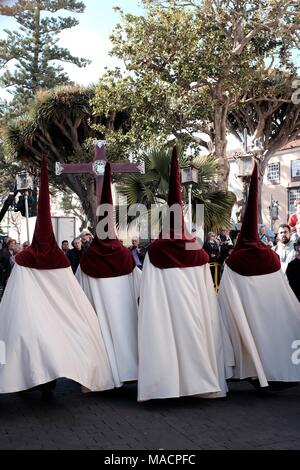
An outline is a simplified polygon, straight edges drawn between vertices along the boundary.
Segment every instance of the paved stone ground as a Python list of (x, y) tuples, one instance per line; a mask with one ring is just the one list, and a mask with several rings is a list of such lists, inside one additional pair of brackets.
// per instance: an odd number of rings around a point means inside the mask
[(0, 396), (0, 449), (102, 449), (106, 450), (171, 449), (300, 449), (300, 386), (264, 397), (257, 396), (252, 386), (246, 383), (230, 383), (230, 394), (226, 399), (208, 400), (188, 398), (147, 402), (139, 405), (136, 401), (136, 384), (130, 384), (118, 390), (94, 394), (81, 394), (79, 385), (62, 379), (58, 383), (54, 401), (46, 402), (42, 401), (38, 392), (32, 392), (25, 395), (16, 394)]

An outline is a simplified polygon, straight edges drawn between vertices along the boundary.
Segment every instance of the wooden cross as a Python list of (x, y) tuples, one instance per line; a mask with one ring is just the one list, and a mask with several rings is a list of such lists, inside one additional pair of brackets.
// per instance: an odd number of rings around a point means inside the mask
[[(105, 166), (106, 162), (105, 155), (105, 141), (95, 141), (96, 146), (95, 150), (95, 154), (93, 162), (87, 163), (77, 163), (79, 164), (72, 163), (68, 164), (64, 163), (56, 162), (56, 175), (67, 174), (92, 174), (95, 176), (96, 184), (96, 197), (97, 205), (101, 204), (100, 203), (102, 190), (104, 177)], [(114, 173), (144, 173), (144, 164), (128, 163), (111, 163), (111, 171)]]

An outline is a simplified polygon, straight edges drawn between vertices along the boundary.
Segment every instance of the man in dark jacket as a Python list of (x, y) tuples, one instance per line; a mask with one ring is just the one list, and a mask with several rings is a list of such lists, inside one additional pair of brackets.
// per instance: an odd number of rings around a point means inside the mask
[(220, 254), (220, 250), (219, 245), (216, 239), (216, 235), (213, 231), (208, 233), (208, 238), (203, 245), (203, 249), (206, 251), (209, 256), (209, 261), (211, 264), (214, 263), (210, 268), (212, 276), (215, 286), (215, 288), (217, 288), (217, 284), (219, 284), (220, 276), (219, 265), (216, 263), (219, 263)]
[(300, 240), (299, 238), (295, 244), (295, 246), (296, 256), (294, 260), (289, 263), (287, 267), (286, 274), (287, 277), (290, 285), (299, 302), (300, 302)]
[(146, 254), (146, 252), (145, 248), (140, 247), (138, 237), (133, 237), (132, 240), (132, 245), (128, 248), (131, 252), (136, 265), (142, 271), (144, 259)]
[(82, 242), (80, 237), (73, 239), (72, 245), (74, 248), (68, 251), (66, 254), (69, 260), (74, 274), (75, 274), (80, 262), (80, 258), (81, 258), (83, 252), (82, 247)]

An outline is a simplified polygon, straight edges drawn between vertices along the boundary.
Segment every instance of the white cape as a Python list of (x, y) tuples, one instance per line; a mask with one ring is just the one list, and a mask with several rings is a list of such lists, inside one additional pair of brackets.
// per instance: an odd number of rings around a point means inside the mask
[(227, 391), (225, 376), (225, 363), (223, 345), (226, 350), (226, 355), (232, 362), (232, 352), (229, 340), (225, 341), (222, 337), (222, 326), (219, 320), (218, 305), (208, 264), (198, 267), (159, 269), (152, 265), (147, 254), (144, 265), (142, 280), (139, 313), (139, 358), (138, 401), (154, 399), (194, 395), (200, 395), (211, 398), (225, 396)]
[(96, 315), (87, 298), (73, 275), (71, 268), (48, 270), (39, 270), (22, 267), (16, 264), (8, 281), (0, 307), (0, 341), (4, 341), (6, 348), (6, 364), (0, 365), (0, 393), (7, 393), (25, 390), (61, 377), (69, 378), (79, 383), (88, 390), (99, 391), (113, 388), (114, 384), (111, 370)]
[(137, 335), (138, 313), (138, 301), (140, 286), (141, 271), (137, 267), (128, 275), (109, 278), (94, 278), (83, 273), (79, 265), (76, 276), (98, 316), (100, 327), (113, 373), (115, 386), (120, 386), (122, 382), (137, 380), (138, 372), (138, 356)]
[(281, 269), (273, 274), (247, 277), (237, 274), (226, 265), (222, 277), (218, 297), (222, 316), (233, 346), (235, 359), (235, 366), (233, 370), (233, 377), (239, 379), (258, 377), (261, 387), (268, 386), (268, 381), (280, 381), (287, 382), (300, 380), (300, 365), (293, 364), (292, 357), (294, 351), (293, 342), (300, 339), (300, 304), (290, 287)]

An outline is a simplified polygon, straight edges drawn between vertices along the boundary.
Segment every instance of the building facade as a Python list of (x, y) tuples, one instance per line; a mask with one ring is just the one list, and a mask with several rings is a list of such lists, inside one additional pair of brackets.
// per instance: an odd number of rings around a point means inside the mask
[[(277, 232), (278, 228), (281, 223), (287, 223), (290, 214), (295, 212), (294, 203), (296, 199), (300, 199), (300, 139), (285, 146), (270, 159), (264, 177), (262, 189), (262, 210), (263, 224)], [(233, 157), (234, 151), (232, 151), (228, 154), (230, 166), (229, 190), (233, 191), (237, 198), (237, 203), (234, 207), (232, 213), (232, 219), (233, 223), (238, 223), (240, 212), (243, 201), (243, 184), (240, 178), (237, 177), (237, 165), (236, 161)], [(278, 220), (273, 220), (277, 212), (278, 214)], [(241, 149), (236, 150), (241, 152)]]

